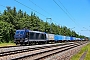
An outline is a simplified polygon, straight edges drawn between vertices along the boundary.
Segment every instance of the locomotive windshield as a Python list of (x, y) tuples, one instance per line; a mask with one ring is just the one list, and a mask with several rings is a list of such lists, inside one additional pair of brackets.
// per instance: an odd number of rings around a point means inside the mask
[(16, 31), (16, 34), (19, 34), (20, 32), (21, 31)]
[(24, 31), (16, 31), (16, 35), (20, 34), (24, 34)]
[(24, 31), (20, 31), (20, 34), (24, 34)]

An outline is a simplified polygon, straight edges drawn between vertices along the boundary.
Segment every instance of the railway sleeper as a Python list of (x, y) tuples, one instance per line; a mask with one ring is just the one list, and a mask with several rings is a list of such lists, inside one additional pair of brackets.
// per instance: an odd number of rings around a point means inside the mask
[[(64, 47), (60, 47), (62, 48), (52, 49), (54, 50), (42, 51), (34, 54), (26, 55), (28, 56), (23, 56), (18, 58), (14, 58), (16, 59), (20, 59), (25, 57), (32, 56), (43, 53), (48, 52), (59, 49), (66, 48)], [(68, 47), (70, 46), (65, 46)], [(73, 46), (73, 45), (72, 44), (72, 46)], [(15, 59), (13, 59), (13, 60), (14, 60)]]

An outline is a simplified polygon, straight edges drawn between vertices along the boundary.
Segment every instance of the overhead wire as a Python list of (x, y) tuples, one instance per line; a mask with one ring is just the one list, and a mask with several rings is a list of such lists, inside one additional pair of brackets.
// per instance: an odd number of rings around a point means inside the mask
[[(30, 9), (29, 7), (17, 1), (19, 3), (29, 8)], [(1, 6), (6, 8), (6, 6), (2, 5), (0, 5)], [(67, 14), (62, 8), (61, 9)], [(38, 12), (34, 10), (34, 11), (38, 13)], [(70, 19), (72, 18), (70, 17), (69, 17)], [(86, 29), (85, 26), (84, 28)], [(46, 17), (45, 15), (44, 17)], [(16, 1), (17, 0), (15, 0), (15, 1)], [(53, 0), (53, 1), (54, 1), (55, 0)], [(33, 10), (33, 9), (32, 8), (32, 10)], [(39, 12), (39, 14), (40, 14), (40, 13)], [(42, 15), (42, 14), (41, 13), (41, 15)], [(13, 18), (14, 18), (14, 17), (13, 16)], [(87, 28), (87, 30), (88, 30), (88, 29)], [(90, 30), (89, 29), (89, 31), (90, 31)]]
[[(75, 19), (65, 7), (60, 0), (58, 0), (59, 2), (64, 8), (67, 12), (73, 19), (74, 21)], [(78, 23), (78, 22), (77, 21), (77, 23)], [(80, 24), (79, 23), (79, 25), (80, 25)]]
[[(29, 0), (30, 2), (42, 10), (51, 16), (52, 19), (52, 14), (51, 14), (44, 9), (40, 7), (40, 6), (33, 2), (34, 1)], [(51, 20), (55, 22), (53, 19)]]
[(5, 6), (0, 4), (0, 6), (5, 7), (7, 6)]
[[(60, 4), (61, 4), (71, 17), (75, 20), (65, 7), (60, 0), (58, 0)], [(82, 27), (88, 31), (90, 31), (90, 30), (84, 27)], [(78, 24), (81, 26), (83, 25)]]
[[(28, 8), (44, 16), (45, 18), (46, 16), (42, 14), (31, 8), (18, 1), (17, 0), (13, 0), (15, 1)], [(54, 0), (53, 0), (62, 10), (66, 13), (71, 20), (73, 19), (60, 7)], [(47, 12), (45, 10), (40, 7), (30, 0), (28, 1), (30, 1), (34, 4), (40, 8), (44, 11)], [(6, 7), (4, 5), (0, 5), (1, 6)], [(63, 4), (63, 7), (67, 10), (64, 6)], [(59, 2), (60, 2), (60, 1), (59, 0)]]
[[(52, 16), (50, 13), (49, 13), (44, 9), (39, 6), (35, 3), (30, 0), (29, 1), (42, 10), (51, 16)], [(53, 17), (51, 17), (51, 18), (52, 18)], [(54, 20), (53, 19), (53, 21), (54, 21)]]
[(44, 9), (39, 6), (35, 3), (33, 1), (29, 0), (30, 2), (42, 10), (51, 16), (53, 16), (51, 14)]
[[(20, 2), (16, 0), (13, 0), (20, 4), (36, 12), (42, 15), (47, 18), (46, 16), (42, 14), (31, 8)], [(37, 5), (35, 4), (37, 6), (42, 9), (42, 10), (46, 12), (46, 11)], [(47, 12), (48, 14), (52, 16), (52, 15)], [(30, 1), (31, 0), (29, 0), (29, 1)], [(53, 21), (54, 21), (54, 20), (53, 19)]]
[[(64, 7), (64, 8), (73, 19), (73, 20), (75, 20), (75, 18), (73, 18), (73, 17), (70, 13), (65, 7), (60, 0), (58, 0), (60, 4)], [(88, 30), (87, 28), (83, 28)], [(80, 24), (79, 24), (80, 25)], [(90, 31), (90, 30), (89, 31)]]
[[(5, 8), (7, 7), (5, 6), (0, 4), (0, 6), (1, 6)], [(14, 18), (14, 17), (13, 16), (13, 18)], [(54, 20), (53, 19), (53, 21), (54, 21)]]
[[(76, 24), (78, 28), (82, 28), (71, 18), (68, 14), (70, 12), (67, 13), (58, 3), (54, 0), (53, 0), (56, 5), (67, 15), (70, 19), (71, 20)], [(67, 10), (64, 6), (63, 4), (63, 7)], [(59, 2), (60, 2), (60, 1), (59, 0)]]
[(85, 29), (90, 32), (90, 30), (85, 27), (82, 27)]
[(82, 28), (73, 20), (63, 8), (54, 0), (53, 0), (56, 5), (67, 15), (70, 19), (71, 20), (80, 28)]
[[(4, 8), (8, 7), (0, 4), (0, 6), (4, 7)], [(16, 18), (12, 16), (14, 19)], [(11, 15), (10, 12), (9, 14)]]
[(39, 12), (31, 8), (20, 2), (16, 0), (13, 0), (20, 4), (30, 9), (31, 10), (35, 11), (37, 13), (45, 17), (46, 17), (46, 16)]
[[(20, 2), (16, 0), (13, 0), (20, 4), (30, 9), (31, 10), (35, 11), (36, 12), (45, 17), (46, 17), (46, 16), (42, 14), (31, 8)], [(40, 8), (44, 11), (46, 12), (46, 11), (34, 3), (32, 1), (32, 3)], [(71, 19), (72, 19), (70, 16), (68, 17)], [(67, 12), (66, 14), (68, 15)], [(30, 1), (32, 0), (28, 0)]]
[[(54, 0), (53, 0), (56, 5), (68, 16), (78, 27), (78, 28), (82, 28), (71, 18), (68, 14), (70, 12), (67, 13), (66, 11), (68, 10), (63, 6), (66, 10), (65, 12), (64, 9)], [(59, 0), (59, 2), (60, 2), (60, 1)]]
[(71, 17), (75, 20), (70, 13), (65, 7), (60, 0), (58, 0), (60, 4), (61, 4)]

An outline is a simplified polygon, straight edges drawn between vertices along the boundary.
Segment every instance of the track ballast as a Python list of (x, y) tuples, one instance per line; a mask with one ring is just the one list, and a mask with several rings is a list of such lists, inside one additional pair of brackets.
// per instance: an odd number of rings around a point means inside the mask
[[(21, 46), (17, 47), (14, 47), (13, 50), (3, 51), (0, 50), (0, 60), (4, 59), (5, 60), (20, 60), (25, 59), (23, 60), (27, 59), (25, 60), (29, 59), (32, 60), (45, 59), (45, 58), (54, 54), (55, 54), (68, 50), (73, 48), (84, 44), (88, 42), (86, 41), (82, 41), (84, 42), (74, 42), (62, 43), (50, 44), (40, 45), (36, 46), (38, 45), (32, 46), (23, 46), (19, 47)], [(5, 49), (4, 47), (3, 50)], [(8, 48), (7, 47), (7, 49), (8, 49)], [(9, 49), (10, 49), (10, 48), (9, 47)], [(14, 49), (15, 49), (15, 50), (14, 51)]]

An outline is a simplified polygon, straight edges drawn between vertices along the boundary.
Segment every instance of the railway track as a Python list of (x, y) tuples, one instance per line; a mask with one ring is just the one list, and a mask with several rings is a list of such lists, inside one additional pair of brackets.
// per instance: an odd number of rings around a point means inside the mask
[(73, 48), (81, 45), (82, 44), (88, 43), (86, 42), (81, 42), (83, 43), (79, 42), (75, 42), (77, 43), (72, 42), (70, 43), (62, 43), (52, 44), (40, 45), (36, 46), (38, 45), (31, 47), (33, 46), (19, 46), (18, 48), (16, 47), (12, 48), (14, 49), (10, 48), (13, 50), (8, 49), (10, 50), (7, 50), (8, 48), (5, 50), (4, 49), (6, 48), (1, 48), (5, 51), (0, 50), (0, 60), (20, 60), (24, 59), (28, 60), (26, 59), (35, 60), (42, 59), (51, 55), (56, 54), (56, 53), (65, 51)]
[(16, 47), (18, 46), (3, 46), (5, 47), (0, 47), (0, 49), (3, 48), (7, 48)]
[[(53, 47), (57, 46), (61, 45), (59, 46), (66, 45), (66, 43), (63, 43), (61, 44), (56, 44), (58, 45), (54, 44), (50, 44), (44, 45), (39, 45), (32, 47), (34, 46), (20, 46), (22, 47), (18, 46), (20, 47), (16, 46), (12, 47), (11, 45), (11, 49), (9, 46), (9, 48), (5, 48), (5, 47), (1, 49), (0, 50), (0, 57), (3, 56), (14, 54), (19, 53), (30, 51), (42, 49), (47, 48), (49, 48), (53, 46)], [(73, 44), (71, 43), (67, 43), (68, 44)]]

